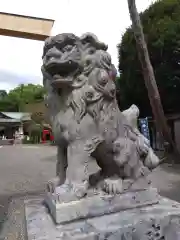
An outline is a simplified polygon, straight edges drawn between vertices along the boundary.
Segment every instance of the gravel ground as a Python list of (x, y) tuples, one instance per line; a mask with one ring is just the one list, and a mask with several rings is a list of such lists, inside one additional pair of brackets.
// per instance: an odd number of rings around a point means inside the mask
[[(55, 175), (56, 148), (52, 146), (38, 146), (18, 145), (16, 146), (5, 146), (0, 149), (0, 233), (0, 240), (4, 239), (13, 240), (22, 240), (26, 239), (24, 235), (21, 235), (25, 228), (23, 199), (31, 197), (41, 194), (43, 195), (47, 181)], [(180, 202), (180, 193), (179, 189), (180, 183), (180, 165), (172, 166), (167, 164), (163, 164), (152, 173), (151, 178), (154, 186), (157, 187), (161, 195), (165, 196)]]
[(56, 152), (56, 148), (52, 146), (38, 146), (18, 145), (16, 146), (5, 146), (0, 149), (0, 233), (0, 240), (5, 239), (20, 240), (25, 238), (21, 234), (21, 233), (25, 227), (24, 224), (24, 212), (23, 199), (24, 199), (30, 196), (32, 197), (43, 193), (45, 189), (45, 185), (50, 178), (54, 177), (55, 171)]

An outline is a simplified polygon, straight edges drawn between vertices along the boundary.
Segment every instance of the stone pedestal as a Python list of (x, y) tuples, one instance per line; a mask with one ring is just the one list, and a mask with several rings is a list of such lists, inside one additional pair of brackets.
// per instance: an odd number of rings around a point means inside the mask
[(55, 201), (48, 195), (45, 202), (48, 206), (44, 204), (42, 199), (32, 200), (25, 201), (25, 208), (28, 240), (55, 240), (59, 239), (66, 240), (135, 240), (180, 240), (180, 204), (165, 198), (160, 197), (154, 189), (141, 191), (127, 193), (115, 196), (97, 195), (80, 200), (67, 203), (59, 203), (59, 201)]
[(79, 220), (80, 219), (86, 219), (101, 216), (112, 213), (145, 206), (149, 205), (158, 204), (158, 194), (156, 189), (149, 189), (147, 190), (143, 190), (127, 192), (122, 194), (116, 195), (110, 195), (102, 193), (95, 195), (86, 197), (80, 200), (69, 201), (67, 202), (62, 202), (61, 198), (58, 199), (56, 195), (48, 193), (45, 201), (56, 224), (61, 224)]

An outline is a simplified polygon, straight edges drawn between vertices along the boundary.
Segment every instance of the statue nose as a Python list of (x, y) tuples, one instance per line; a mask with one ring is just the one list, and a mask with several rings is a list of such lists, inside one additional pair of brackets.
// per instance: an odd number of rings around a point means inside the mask
[(54, 48), (49, 49), (47, 53), (47, 56), (50, 57), (61, 57), (61, 53), (56, 47), (52, 47)]

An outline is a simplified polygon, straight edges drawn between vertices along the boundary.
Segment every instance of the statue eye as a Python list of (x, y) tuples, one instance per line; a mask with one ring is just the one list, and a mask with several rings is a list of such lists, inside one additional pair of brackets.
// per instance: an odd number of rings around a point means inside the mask
[(72, 50), (73, 46), (71, 45), (66, 45), (63, 49), (64, 52), (68, 51), (66, 52), (68, 52)]
[(60, 42), (55, 42), (54, 45), (58, 50), (61, 50), (62, 48), (62, 46)]
[(94, 48), (90, 48), (88, 52), (90, 54), (94, 54), (95, 53), (95, 49)]

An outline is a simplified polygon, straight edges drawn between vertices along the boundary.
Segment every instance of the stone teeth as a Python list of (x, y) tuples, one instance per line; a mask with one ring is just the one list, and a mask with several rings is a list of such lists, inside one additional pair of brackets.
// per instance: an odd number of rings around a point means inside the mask
[(50, 60), (50, 61), (55, 60), (56, 60), (55, 57), (51, 57)]

